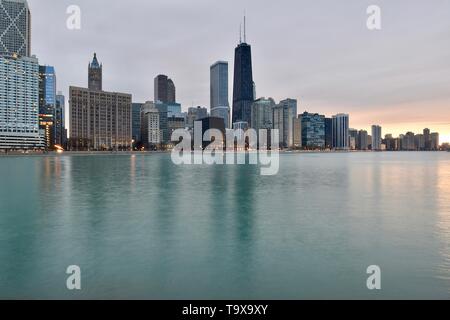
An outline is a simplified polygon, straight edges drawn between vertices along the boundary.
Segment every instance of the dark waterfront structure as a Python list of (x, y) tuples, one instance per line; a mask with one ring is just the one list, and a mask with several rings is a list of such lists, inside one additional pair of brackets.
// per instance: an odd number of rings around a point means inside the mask
[(205, 133), (210, 129), (217, 129), (222, 133), (224, 146), (225, 146), (225, 142), (226, 132), (224, 120), (223, 118), (213, 117), (207, 117), (200, 120), (202, 124), (202, 134), (203, 140), (211, 140), (209, 141), (203, 141), (202, 144), (204, 150), (210, 144), (212, 139), (214, 141), (215, 137), (213, 135), (208, 137), (205, 136)]
[(55, 131), (54, 129), (55, 135), (54, 144), (59, 146), (64, 147), (66, 146), (67, 134), (65, 126), (65, 97), (60, 91), (56, 96), (55, 120)]
[(100, 64), (99, 63), (95, 52), (94, 54), (93, 61), (89, 64), (88, 69), (88, 86), (89, 90), (98, 91), (102, 91), (102, 65)]
[(132, 103), (132, 139), (134, 142), (134, 144), (141, 142), (141, 111), (143, 104), (144, 103)]
[(305, 112), (298, 117), (301, 119), (302, 143), (303, 148), (308, 149), (321, 149), (325, 148), (325, 116), (315, 113), (311, 113)]
[(243, 121), (249, 124), (251, 123), (251, 105), (255, 99), (254, 94), (254, 86), (252, 68), (251, 46), (246, 43), (245, 22), (244, 23), (244, 42), (240, 42), (235, 51), (234, 77), (233, 92), (233, 111), (232, 121), (233, 123)]
[(333, 124), (332, 118), (326, 118), (324, 119), (325, 123), (325, 148), (327, 149), (331, 149), (332, 147), (333, 142), (332, 139), (332, 122)]

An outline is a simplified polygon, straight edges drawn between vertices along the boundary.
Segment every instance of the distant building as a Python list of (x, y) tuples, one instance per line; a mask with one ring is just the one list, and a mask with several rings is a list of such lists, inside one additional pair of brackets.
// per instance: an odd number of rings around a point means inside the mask
[(244, 35), (244, 42), (240, 42), (235, 50), (234, 78), (233, 91), (233, 110), (232, 123), (243, 122), (251, 123), (251, 106), (254, 100), (255, 89), (253, 80), (252, 65), (251, 46), (247, 43)]
[[(89, 75), (90, 88), (69, 87), (70, 95), (69, 101), (70, 113), (70, 150), (130, 150), (132, 147), (132, 97), (130, 94), (101, 91), (101, 72), (90, 78), (95, 73), (91, 73), (92, 69), (101, 68), (97, 60), (96, 55), (94, 55), (94, 60), (89, 66)], [(100, 74), (100, 78), (96, 77)]]
[(171, 140), (171, 139), (173, 132), (178, 129), (186, 129), (185, 118), (183, 117), (170, 116), (172, 117), (168, 117), (168, 127), (169, 141), (171, 142), (175, 142)]
[(311, 113), (305, 112), (298, 117), (301, 119), (302, 137), (302, 146), (307, 149), (325, 149), (325, 116), (315, 113)]
[(293, 121), (293, 144), (294, 148), (301, 148), (302, 146), (302, 138), (301, 123), (301, 119), (297, 118), (294, 118)]
[(181, 104), (177, 103), (167, 103), (167, 107), (168, 117), (183, 117), (182, 113), (182, 109)]
[(176, 101), (176, 90), (174, 82), (165, 75), (158, 75), (154, 80), (154, 101), (155, 103), (159, 101), (163, 103), (175, 103)]
[[(216, 137), (212, 134), (206, 135), (207, 131), (211, 129), (216, 129), (220, 131), (222, 135), (222, 140), (223, 142), (221, 146), (223, 148), (226, 144), (226, 130), (224, 121), (222, 118), (212, 117), (207, 117), (200, 120), (202, 124), (202, 133), (203, 141), (202, 145), (204, 150), (209, 144), (210, 146), (212, 140), (213, 141), (217, 141), (215, 140), (220, 138)], [(194, 136), (195, 134), (195, 129), (194, 131)]]
[(30, 57), (31, 53), (31, 16), (27, 1), (23, 0), (0, 0), (0, 56), (14, 56), (14, 55), (26, 57)]
[(348, 114), (339, 114), (332, 117), (332, 132), (333, 148), (339, 150), (349, 150), (349, 118)]
[(92, 62), (89, 64), (88, 69), (88, 89), (92, 91), (102, 91), (102, 64), (99, 64), (96, 54), (95, 52), (94, 55)]
[(210, 98), (211, 116), (216, 117), (223, 118), (225, 123), (225, 128), (230, 128), (230, 108), (228, 98), (228, 62), (223, 61), (219, 61), (210, 66)]
[(207, 109), (199, 106), (195, 108), (192, 108), (194, 107), (188, 109), (187, 120), (187, 127), (192, 128), (194, 127), (194, 122), (202, 119), (207, 117), (208, 115)]
[(60, 91), (56, 96), (55, 122), (55, 139), (54, 144), (62, 147), (65, 148), (67, 143), (67, 138), (65, 122), (65, 97)]
[(440, 144), (439, 139), (439, 133), (431, 133), (431, 150), (434, 151), (438, 151), (439, 149)]
[(402, 150), (405, 151), (414, 151), (416, 150), (415, 141), (415, 136), (413, 132), (407, 132), (402, 138)]
[(39, 133), (39, 67), (38, 60), (34, 57), (0, 56), (0, 149), (42, 149), (44, 146), (44, 142)]
[(368, 136), (368, 132), (364, 130), (360, 130), (358, 133), (356, 146), (357, 150), (361, 150), (363, 151), (368, 150), (369, 144)]
[(425, 142), (424, 135), (422, 134), (416, 134), (415, 137), (415, 142), (416, 150), (420, 151), (424, 151), (425, 149)]
[(358, 131), (355, 129), (349, 129), (349, 149), (352, 150), (356, 150), (356, 146), (358, 137)]
[(372, 150), (376, 151), (380, 151), (381, 150), (382, 136), (382, 129), (381, 127), (377, 125), (373, 125), (372, 128)]
[(431, 149), (431, 133), (430, 129), (426, 128), (423, 131), (424, 140), (425, 146), (425, 151), (430, 151)]
[(162, 142), (162, 133), (160, 129), (160, 112), (155, 106), (154, 102), (147, 102), (142, 106), (141, 113), (141, 137), (143, 145), (148, 149), (153, 150), (158, 148)]
[(293, 119), (297, 117), (297, 100), (293, 99), (287, 99), (282, 101), (277, 105), (273, 109), (273, 128), (279, 130), (280, 141), (279, 142), (280, 147), (289, 148), (293, 147), (294, 143), (293, 138)]
[(55, 141), (55, 124), (56, 102), (56, 77), (54, 67), (50, 66), (39, 66), (39, 128), (41, 133), (44, 137), (45, 144), (47, 149), (53, 148)]
[(141, 142), (141, 111), (143, 104), (144, 103), (132, 103), (132, 139), (134, 142), (134, 144)]
[(332, 149), (333, 147), (332, 132), (332, 128), (333, 122), (332, 118), (325, 118), (324, 123), (325, 121), (325, 148), (328, 149)]
[(250, 127), (254, 129), (258, 132), (261, 129), (273, 129), (273, 110), (276, 105), (275, 101), (271, 98), (266, 99), (264, 98), (259, 98), (252, 103), (251, 110), (251, 123)]

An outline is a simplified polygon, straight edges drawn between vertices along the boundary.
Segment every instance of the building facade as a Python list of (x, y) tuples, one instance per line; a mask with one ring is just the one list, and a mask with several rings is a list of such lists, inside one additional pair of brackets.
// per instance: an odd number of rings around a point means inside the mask
[(287, 99), (282, 101), (277, 105), (273, 109), (273, 128), (279, 130), (279, 138), (280, 136), (279, 146), (285, 148), (292, 148), (294, 143), (293, 138), (293, 119), (297, 117), (297, 100), (293, 99)]
[(333, 148), (337, 150), (349, 150), (349, 114), (337, 114), (332, 117), (332, 134)]
[(154, 101), (155, 103), (159, 101), (163, 103), (176, 103), (176, 88), (174, 82), (168, 76), (159, 74), (161, 75), (156, 76), (154, 80)]
[(132, 141), (133, 139), (135, 145), (140, 142), (141, 142), (141, 111), (143, 104), (141, 103), (132, 103)]
[(15, 55), (29, 57), (31, 54), (31, 16), (27, 1), (25, 0), (0, 0), (0, 56), (11, 56)]
[(207, 117), (208, 115), (207, 109), (200, 106), (197, 107), (193, 107), (188, 109), (188, 111), (186, 123), (187, 127), (192, 129), (194, 126), (194, 122), (202, 119)]
[(66, 135), (65, 118), (66, 113), (65, 110), (65, 97), (60, 91), (56, 96), (55, 120), (55, 137), (54, 144), (60, 146), (64, 148), (66, 147), (67, 133)]
[(130, 94), (108, 92), (76, 87), (70, 87), (70, 96), (69, 100), (70, 112), (70, 150), (94, 150), (98, 151), (115, 150), (119, 151), (131, 150), (132, 144), (132, 98)]
[(235, 52), (234, 77), (233, 90), (233, 110), (232, 121), (233, 123), (243, 121), (249, 124), (251, 123), (251, 106), (254, 100), (254, 86), (252, 68), (251, 46), (244, 42), (242, 42), (236, 47)]
[(94, 55), (92, 62), (89, 64), (88, 69), (88, 86), (89, 90), (96, 91), (102, 91), (102, 64), (99, 64), (96, 54), (95, 52)]
[(270, 98), (267, 99), (263, 98), (259, 98), (252, 103), (251, 110), (251, 122), (250, 127), (258, 131), (261, 129), (273, 129), (273, 110), (276, 106), (274, 99)]
[(356, 145), (357, 150), (361, 150), (363, 151), (368, 150), (369, 143), (368, 138), (368, 132), (364, 130), (359, 130), (358, 133)]
[(41, 134), (44, 138), (45, 144), (47, 149), (52, 149), (55, 144), (56, 138), (56, 78), (54, 66), (40, 66), (39, 69), (39, 127)]
[(38, 60), (33, 57), (14, 57), (0, 56), (0, 149), (43, 149), (44, 143), (39, 133), (39, 69)]
[(325, 116), (315, 113), (311, 113), (305, 112), (298, 117), (301, 119), (302, 137), (302, 144), (303, 148), (308, 149), (325, 149)]
[(142, 142), (145, 147), (150, 150), (153, 150), (158, 148), (162, 142), (162, 133), (160, 129), (160, 112), (155, 106), (153, 102), (147, 102), (142, 106), (141, 127), (141, 132)]
[(380, 151), (381, 150), (382, 138), (382, 130), (381, 126), (377, 125), (373, 125), (372, 128), (372, 150), (376, 151)]
[(223, 61), (219, 61), (210, 66), (210, 98), (211, 116), (220, 118), (224, 119), (225, 125), (226, 128), (230, 128), (230, 109), (228, 97), (228, 62)]

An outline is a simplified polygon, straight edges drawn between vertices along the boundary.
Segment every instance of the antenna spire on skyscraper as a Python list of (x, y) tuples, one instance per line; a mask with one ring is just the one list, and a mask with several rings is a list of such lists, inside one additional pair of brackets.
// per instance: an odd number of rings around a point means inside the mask
[(246, 43), (246, 14), (244, 10), (244, 43)]

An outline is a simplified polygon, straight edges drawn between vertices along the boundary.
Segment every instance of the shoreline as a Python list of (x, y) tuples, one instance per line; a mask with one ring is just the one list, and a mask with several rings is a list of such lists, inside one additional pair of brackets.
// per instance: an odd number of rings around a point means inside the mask
[[(61, 153), (53, 151), (48, 153), (38, 152), (32, 152), (28, 153), (18, 152), (10, 152), (6, 153), (0, 152), (0, 158), (5, 157), (48, 157), (77, 156), (116, 156), (139, 155), (146, 156), (144, 155), (166, 154), (170, 154), (172, 151), (122, 151), (118, 152), (104, 151), (65, 151)], [(433, 153), (446, 152), (445, 150), (433, 151), (375, 151), (367, 150), (368, 151), (357, 150), (346, 151), (338, 150), (280, 150), (279, 154), (331, 154), (354, 153)], [(238, 151), (237, 153), (242, 153), (242, 151)]]

